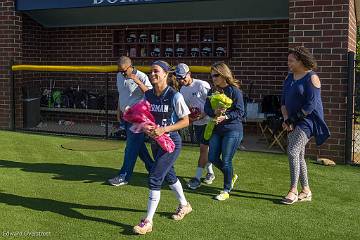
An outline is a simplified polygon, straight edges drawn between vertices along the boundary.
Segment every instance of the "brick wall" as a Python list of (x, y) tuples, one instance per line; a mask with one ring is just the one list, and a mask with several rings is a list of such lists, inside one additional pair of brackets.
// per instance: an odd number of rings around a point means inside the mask
[[(254, 86), (250, 97), (259, 101), (267, 94), (280, 94), (283, 81), (287, 72), (288, 26), (288, 20), (276, 20), (272, 21), (255, 21), (237, 22), (217, 23), (218, 26), (231, 26), (231, 57), (227, 60), (237, 78), (242, 81), (245, 93), (249, 93), (249, 86), (252, 81)], [(185, 24), (144, 25), (130, 26), (110, 26), (59, 28), (45, 29), (29, 18), (25, 17), (23, 29), (24, 42), (23, 46), (24, 52), (23, 62), (29, 64), (72, 65), (101, 65), (116, 64), (117, 58), (113, 56), (113, 31), (133, 27), (144, 28), (151, 27), (155, 28), (168, 27), (185, 27)], [(101, 93), (105, 91), (104, 81), (106, 74), (54, 73), (37, 73), (33, 74), (26, 72), (17, 74), (17, 78), (23, 79), (23, 84), (45, 88), (49, 87), (49, 79), (55, 80), (58, 88), (72, 87), (93, 90)], [(216, 59), (173, 59), (168, 62), (175, 65), (179, 62), (184, 62), (190, 65), (211, 65)], [(135, 65), (149, 65), (154, 59), (135, 59)], [(110, 89), (115, 92), (115, 74), (110, 74)], [(209, 81), (209, 74), (194, 74), (192, 76)], [(205, 23), (199, 23), (192, 26), (209, 26)], [(22, 122), (20, 120), (16, 125), (21, 127)]]
[(14, 12), (14, 0), (2, 0), (0, 3), (0, 10), (1, 8), (0, 17), (0, 70), (0, 129), (7, 129), (11, 127), (11, 115), (10, 72), (9, 68), (11, 60), (17, 61), (21, 60), (21, 53), (22, 51), (21, 46), (22, 34), (21, 36), (22, 26), (22, 17)]
[[(231, 45), (232, 49), (231, 58), (225, 61), (229, 63), (237, 78), (243, 82), (243, 89), (247, 93), (249, 84), (252, 80), (256, 87), (256, 92), (254, 92), (252, 97), (256, 99), (261, 99), (264, 95), (271, 94), (279, 94), (281, 91), (282, 83), (287, 72), (288, 20), (275, 20), (273, 21), (263, 21), (218, 23), (218, 25), (230, 25), (232, 30)], [(31, 38), (24, 38), (24, 57), (23, 62), (30, 64), (35, 63), (67, 65), (99, 65), (116, 64), (117, 58), (113, 57), (112, 44), (112, 34), (113, 30), (122, 29), (129, 27), (137, 27), (141, 28), (152, 27), (181, 27), (185, 24), (143, 25), (133, 26), (85, 27), (42, 29), (30, 19), (24, 20), (24, 36), (30, 36)], [(40, 78), (47, 78), (52, 77), (61, 79), (61, 76), (69, 80), (79, 78), (92, 79), (90, 85), (97, 87), (103, 86), (103, 79), (87, 75), (80, 77), (76, 74), (59, 74), (42, 74)], [(212, 59), (208, 60), (204, 59), (173, 59), (168, 62), (175, 65), (179, 62), (184, 62), (190, 65), (210, 65), (216, 60)], [(148, 65), (154, 60), (141, 60), (135, 59), (135, 65)], [(209, 80), (209, 74), (197, 74), (195, 77)], [(206, 22), (201, 24), (193, 24), (193, 26), (207, 26)], [(34, 40), (41, 43), (34, 47)], [(115, 76), (113, 73), (110, 78), (114, 80)], [(36, 39), (34, 35), (43, 37)], [(112, 81), (112, 88), (114, 88), (114, 81)]]
[(23, 39), (23, 43), (22, 47), (23, 51), (23, 62), (35, 64), (40, 64), (47, 61), (47, 56), (45, 55), (47, 47), (47, 38), (46, 29), (26, 15), (23, 15), (23, 34), (22, 32)]
[(312, 155), (318, 155), (331, 158), (344, 163), (345, 149), (345, 138), (347, 83), (347, 56), (348, 50), (354, 51), (356, 35), (354, 3), (354, 0), (289, 0), (289, 45), (292, 46), (302, 45), (310, 49), (316, 58), (318, 63), (317, 73), (318, 73), (322, 83), (322, 97), (324, 106), (325, 118), (329, 126), (332, 135), (328, 141), (318, 149), (315, 145), (311, 140), (308, 153)]

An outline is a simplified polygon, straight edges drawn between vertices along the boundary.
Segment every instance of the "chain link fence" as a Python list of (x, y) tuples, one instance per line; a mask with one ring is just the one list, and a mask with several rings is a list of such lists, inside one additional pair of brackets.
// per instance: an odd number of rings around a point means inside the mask
[(353, 113), (354, 119), (353, 133), (352, 150), (352, 163), (356, 164), (360, 164), (360, 72), (356, 71), (355, 76), (355, 83), (354, 110), (354, 115)]
[[(126, 134), (124, 129), (117, 120), (116, 113), (118, 98), (115, 73), (92, 73), (34, 72), (15, 72), (14, 77), (14, 81), (15, 95), (14, 99), (15, 113), (15, 129), (35, 132), (39, 132), (63, 135), (75, 135), (119, 139), (126, 139)], [(192, 127), (181, 129), (180, 133), (184, 143), (195, 143), (196, 141)]]

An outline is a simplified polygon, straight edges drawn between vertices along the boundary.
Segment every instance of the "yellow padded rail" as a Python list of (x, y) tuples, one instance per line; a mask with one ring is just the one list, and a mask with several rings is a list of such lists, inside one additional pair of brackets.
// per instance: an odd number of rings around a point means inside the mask
[[(91, 73), (89, 72), (100, 73), (118, 72), (118, 67), (117, 65), (99, 66), (66, 66), (46, 65), (13, 65), (12, 67), (12, 71), (33, 71), (56, 72), (84, 72)], [(190, 71), (196, 73), (210, 73), (210, 66), (188, 66), (190, 67)], [(150, 72), (151, 67), (149, 66), (134, 66), (141, 71), (146, 72)]]

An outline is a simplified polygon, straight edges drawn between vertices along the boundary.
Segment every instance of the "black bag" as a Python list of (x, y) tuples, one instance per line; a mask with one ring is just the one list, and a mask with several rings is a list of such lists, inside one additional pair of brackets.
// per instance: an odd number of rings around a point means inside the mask
[(73, 106), (72, 104), (71, 106), (70, 99), (67, 95), (62, 94), (61, 97), (61, 108), (72, 108)]
[(264, 97), (262, 101), (262, 111), (263, 113), (272, 114), (279, 114), (281, 111), (281, 107), (280, 100), (279, 96), (275, 95), (268, 95)]
[(278, 131), (282, 129), (283, 118), (279, 116), (269, 116), (271, 117), (267, 117), (267, 124), (270, 129), (271, 129), (274, 134), (278, 132)]
[(79, 91), (74, 91), (74, 102), (75, 108), (82, 109), (83, 109), (87, 108), (88, 92), (85, 90), (81, 90)]
[(50, 98), (46, 95), (42, 95), (40, 99), (40, 106), (43, 107), (48, 107), (49, 103), (48, 105), (49, 99)]
[(99, 109), (99, 96), (98, 94), (89, 92), (88, 95), (87, 104), (87, 108), (90, 109)]
[(61, 104), (63, 108), (74, 108), (74, 90), (70, 88), (67, 88), (63, 91), (62, 96), (62, 100)]
[[(117, 106), (117, 96), (116, 98), (113, 94), (109, 93), (107, 97), (107, 102), (108, 110), (116, 110)], [(98, 106), (100, 110), (105, 110), (105, 100), (106, 96), (104, 95), (100, 95), (98, 99)]]

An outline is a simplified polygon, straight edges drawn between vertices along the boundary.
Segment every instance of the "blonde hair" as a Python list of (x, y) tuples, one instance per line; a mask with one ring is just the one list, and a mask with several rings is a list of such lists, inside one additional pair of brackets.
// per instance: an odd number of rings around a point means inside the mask
[(228, 65), (223, 62), (215, 62), (211, 67), (211, 71), (213, 71), (219, 74), (220, 74), (220, 76), (224, 78), (227, 83), (227, 84), (240, 88), (240, 84), (241, 85), (239, 80), (235, 79), (232, 73), (232, 72), (228, 66)]
[(172, 87), (176, 90), (179, 91), (181, 87), (179, 84), (179, 83), (174, 75), (170, 75), (172, 76), (168, 76), (168, 85)]

